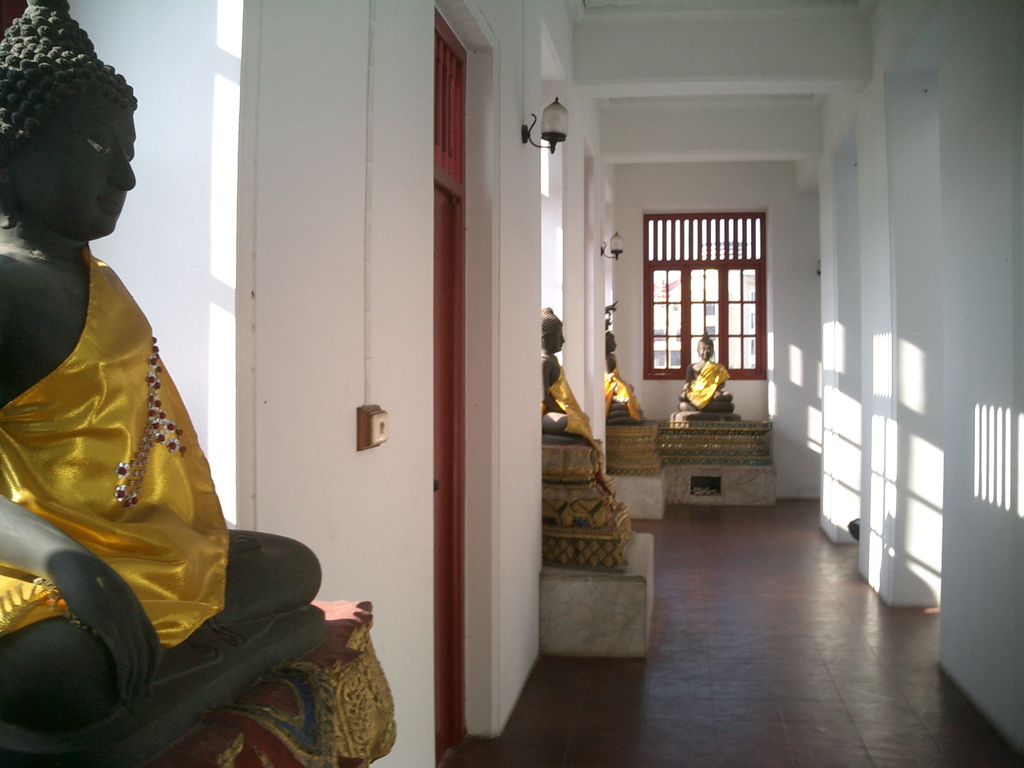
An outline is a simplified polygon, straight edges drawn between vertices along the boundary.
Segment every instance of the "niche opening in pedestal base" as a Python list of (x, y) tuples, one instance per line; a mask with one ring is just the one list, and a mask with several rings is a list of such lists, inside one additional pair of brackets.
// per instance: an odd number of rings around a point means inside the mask
[(690, 496), (722, 496), (722, 480), (721, 476), (695, 476), (691, 476), (690, 485)]

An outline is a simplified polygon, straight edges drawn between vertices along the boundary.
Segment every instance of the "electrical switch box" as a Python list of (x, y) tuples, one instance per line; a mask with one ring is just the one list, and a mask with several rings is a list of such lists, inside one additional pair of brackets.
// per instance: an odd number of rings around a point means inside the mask
[(362, 405), (357, 410), (357, 450), (363, 450), (378, 446), (388, 439), (388, 413), (376, 405)]

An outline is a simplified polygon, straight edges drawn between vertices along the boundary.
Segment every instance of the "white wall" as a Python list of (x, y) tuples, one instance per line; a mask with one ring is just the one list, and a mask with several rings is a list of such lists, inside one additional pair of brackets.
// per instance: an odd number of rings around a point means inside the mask
[(822, 528), (833, 542), (854, 542), (848, 528), (850, 522), (861, 518), (863, 439), (861, 385), (861, 309), (858, 168), (855, 133), (851, 127), (832, 153), (831, 163), (823, 163), (820, 174), (822, 237), (822, 350), (823, 378)]
[[(1010, 1), (980, 4), (966, 0), (921, 1), (882, 0), (873, 15), (875, 76), (858, 98), (830, 99), (825, 106), (826, 147), (836, 148), (855, 125), (859, 232), (855, 240), (843, 233), (844, 152), (822, 157), (822, 185), (831, 184), (836, 216), (822, 214), (823, 270), (842, 266), (841, 244), (857, 242), (860, 271), (863, 426), (861, 568), (884, 600), (896, 604), (932, 605), (942, 599), (940, 663), (1015, 746), (1024, 748), (1024, 662), (1019, 651), (1024, 643), (1024, 521), (1020, 518), (1022, 380), (1021, 359), (1022, 240), (1021, 235), (1024, 86), (1024, 7)], [(823, 302), (824, 321), (841, 320), (842, 284), (836, 281), (832, 298)], [(935, 61), (921, 65), (930, 46)]]
[[(432, 2), (366, 2), (340, 8), (327, 1), (294, 6), (252, 1), (248, 21), (260, 36), (242, 117), (253, 115), (255, 130), (243, 133), (243, 159), (254, 162), (243, 187), (243, 234), (251, 224), (254, 338), (248, 362), (255, 366), (249, 396), (254, 410), (253, 453), (240, 464), (251, 472), (259, 527), (289, 531), (315, 544), (325, 565), (325, 596), (375, 601), (375, 643), (395, 695), (400, 737), (387, 765), (423, 765), (433, 759), (431, 404), (431, 255)], [(541, 228), (538, 149), (521, 144), (518, 128), (531, 111), (543, 109), (541, 39), (566, 63), (571, 27), (561, 3), (453, 2), (440, 6), (469, 51), (467, 188), (467, 504), (466, 513), (467, 723), (472, 734), (500, 733), (537, 655), (540, 548), (539, 332)], [(582, 140), (565, 144), (565, 240), (582, 261)], [(382, 447), (361, 454), (354, 450), (354, 409), (369, 400), (391, 413), (391, 438)], [(327, 489), (324, 500), (296, 514), (296, 489)], [(575, 116), (576, 96), (568, 89), (563, 100)], [(585, 324), (576, 308), (566, 322)], [(580, 286), (573, 306), (585, 307)]]
[[(821, 341), (820, 327), (818, 205), (817, 197), (797, 194), (793, 163), (765, 162), (760, 163), (708, 163), (617, 165), (615, 187), (616, 227), (624, 241), (624, 252), (616, 266), (615, 299), (620, 300), (616, 320), (617, 358), (622, 375), (633, 384), (647, 418), (666, 419), (677, 410), (681, 381), (644, 380), (642, 340), (643, 214), (648, 213), (767, 210), (769, 269), (769, 331), (774, 342), (774, 411), (773, 446), (779, 497), (817, 497), (820, 492), (819, 454), (821, 437), (819, 377)], [(737, 380), (729, 382), (726, 389), (734, 395), (737, 413), (746, 420), (769, 419), (769, 383)]]
[(936, 300), (943, 292), (944, 277), (940, 259), (941, 247), (940, 210), (938, 89), (936, 21), (932, 21), (888, 78), (888, 92), (890, 176), (892, 215), (890, 234), (892, 244), (895, 338), (893, 353), (896, 389), (894, 393), (897, 430), (896, 506), (884, 546), (906, 553), (891, 564), (892, 604), (938, 606), (941, 590), (943, 439), (943, 336), (934, 330), (944, 324), (944, 303)]
[[(945, 269), (945, 423), (943, 596), (940, 655), (943, 666), (1016, 747), (1024, 749), (1024, 581), (1024, 520), (1021, 516), (1021, 444), (1024, 380), (1022, 364), (1021, 271), (1024, 266), (1021, 227), (1024, 134), (1021, 123), (1024, 106), (1024, 6), (1009, 0), (978, 5), (967, 0), (944, 0), (939, 6), (942, 263)], [(975, 446), (976, 413), (1009, 423), (1009, 429)]]
[[(240, 220), (240, 326), (248, 331), (240, 341), (240, 482), (248, 520), (262, 530), (289, 534), (312, 545), (324, 566), (323, 599), (372, 600), (375, 610), (374, 642), (395, 698), (398, 740), (388, 762), (394, 765), (424, 764), (433, 752), (432, 379), (432, 112), (433, 8), (428, 3), (318, 2), (286, 5), (255, 0), (246, 5), (242, 106)], [(390, 413), (390, 439), (378, 449), (355, 451), (355, 411), (363, 403), (377, 403)]]
[(136, 155), (133, 165), (137, 179), (114, 235), (92, 244), (95, 255), (115, 269), (149, 317), (163, 357), (184, 398), (211, 466), (226, 514), (233, 519), (235, 490), (234, 381), (235, 250), (234, 145), (237, 140), (237, 93), (240, 64), (236, 42), (241, 32), (241, 10), (226, 7), (218, 27), (217, 3), (207, 0), (155, 4), (116, 0), (72, 3), (72, 15), (93, 40), (99, 57), (125, 76), (138, 98)]

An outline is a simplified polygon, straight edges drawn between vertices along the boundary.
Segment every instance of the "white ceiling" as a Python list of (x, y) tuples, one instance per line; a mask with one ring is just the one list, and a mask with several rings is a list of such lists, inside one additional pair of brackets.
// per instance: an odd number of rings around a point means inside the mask
[(628, 11), (744, 11), (788, 10), (812, 7), (825, 7), (858, 6), (863, 0), (579, 0), (578, 4), (584, 13), (610, 13)]
[[(828, 94), (859, 92), (871, 78), (870, 16), (878, 0), (566, 0), (574, 25), (573, 80), (578, 90), (596, 99), (602, 113), (602, 153), (612, 162), (670, 162), (708, 160), (792, 160), (803, 164), (805, 177), (820, 152), (821, 103)], [(747, 130), (737, 129), (737, 118), (745, 122)]]

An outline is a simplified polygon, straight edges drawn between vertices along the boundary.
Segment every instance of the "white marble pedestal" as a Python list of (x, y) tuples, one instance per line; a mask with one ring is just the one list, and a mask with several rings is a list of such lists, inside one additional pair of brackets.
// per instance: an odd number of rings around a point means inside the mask
[(683, 464), (674, 464), (662, 467), (666, 480), (666, 500), (671, 504), (732, 505), (772, 505), (776, 503), (775, 488), (775, 466), (738, 466)]
[(625, 549), (626, 566), (620, 571), (548, 566), (542, 568), (540, 580), (540, 653), (552, 655), (607, 657), (646, 657), (653, 605), (653, 533), (636, 533)]
[(632, 519), (660, 519), (664, 518), (665, 501), (664, 468), (657, 475), (645, 476), (623, 475), (612, 475), (615, 479), (617, 499), (626, 503), (629, 510), (629, 514)]

